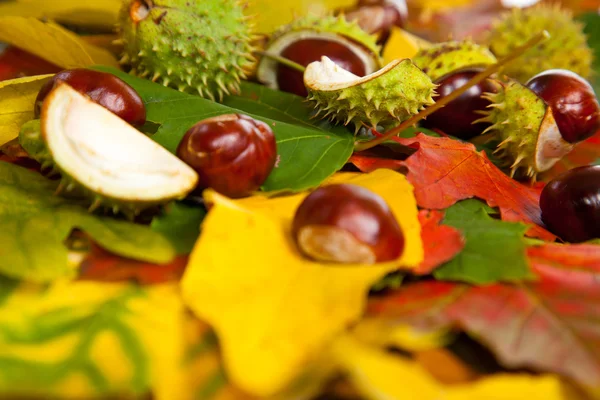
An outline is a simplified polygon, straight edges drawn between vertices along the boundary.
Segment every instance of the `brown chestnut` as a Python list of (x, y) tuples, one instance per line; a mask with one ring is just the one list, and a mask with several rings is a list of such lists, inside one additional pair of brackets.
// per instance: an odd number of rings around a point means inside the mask
[(547, 105), (551, 108), (562, 138), (569, 143), (577, 143), (590, 137), (600, 129), (600, 107), (592, 86), (583, 78), (572, 71), (561, 69), (555, 69), (542, 72), (529, 80), (525, 85), (544, 100)]
[(400, 257), (404, 249), (404, 235), (390, 208), (380, 196), (362, 187), (348, 184), (338, 184), (318, 188), (305, 198), (298, 208), (293, 221), (292, 233), (300, 250), (307, 256), (319, 261), (345, 263), (362, 263), (368, 264), (395, 260)]
[[(361, 77), (366, 74), (365, 65), (362, 59), (351, 49), (343, 44), (331, 40), (317, 39), (304, 39), (298, 40), (291, 44), (282, 51), (281, 56), (299, 64), (305, 66), (315, 61), (320, 61), (323, 56), (327, 56), (334, 62), (341, 67), (356, 75)], [(288, 92), (304, 97), (308, 95), (307, 90), (304, 84), (303, 73), (282, 64), (277, 67), (277, 81), (279, 89)]]
[(270, 127), (265, 123), (242, 114), (226, 114), (201, 121), (188, 130), (177, 148), (177, 156), (195, 170), (199, 176), (198, 188), (202, 189), (210, 187), (220, 193), (233, 198), (244, 197), (259, 189), (269, 175), (275, 165), (277, 153), (275, 137)]
[(55, 88), (59, 82), (64, 82), (82, 94), (86, 95), (93, 101), (101, 105), (121, 118), (130, 124), (136, 126), (140, 126), (144, 124), (146, 120), (146, 110), (143, 101), (137, 92), (129, 85), (121, 79), (114, 75), (109, 73), (85, 69), (72, 69), (59, 72), (41, 88), (36, 99), (34, 111), (36, 118), (40, 116), (42, 104), (51, 90)]
[(343, 11), (345, 18), (349, 21), (357, 21), (360, 27), (367, 32), (378, 36), (377, 44), (384, 45), (390, 37), (391, 29), (395, 26), (403, 28), (408, 18), (408, 12), (405, 0), (390, 0), (386, 1), (362, 1), (353, 7)]
[[(436, 128), (447, 134), (466, 140), (470, 139), (481, 134), (490, 124), (481, 122), (473, 123), (482, 117), (478, 112), (485, 110), (492, 103), (488, 100), (481, 97), (484, 92), (495, 92), (497, 88), (488, 80), (486, 80), (474, 86), (444, 107), (436, 111), (421, 123), (423, 126), (431, 129)], [(435, 83), (439, 85), (436, 91), (439, 95), (435, 99), (438, 101), (463, 86), (472, 78), (483, 69), (472, 68), (460, 70), (446, 75), (438, 79)]]

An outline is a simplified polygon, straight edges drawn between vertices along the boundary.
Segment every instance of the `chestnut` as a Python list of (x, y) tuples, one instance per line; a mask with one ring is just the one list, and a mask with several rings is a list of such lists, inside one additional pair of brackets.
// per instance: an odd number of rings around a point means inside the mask
[[(486, 80), (474, 86), (444, 107), (438, 110), (429, 116), (422, 122), (422, 126), (431, 129), (438, 129), (449, 135), (457, 137), (464, 140), (470, 139), (481, 134), (490, 124), (482, 122), (473, 123), (482, 117), (478, 112), (486, 109), (492, 103), (488, 100), (481, 97), (484, 92), (495, 92), (496, 89), (490, 80)], [(439, 85), (436, 91), (438, 95), (435, 99), (438, 101), (464, 85), (472, 78), (479, 73), (483, 69), (470, 68), (453, 72), (438, 79), (435, 83)]]
[(600, 166), (583, 166), (568, 171), (548, 183), (543, 190), (540, 199), (540, 206), (542, 213), (542, 220), (550, 231), (569, 242), (581, 242), (600, 237)]
[(296, 211), (293, 222), (292, 233), (301, 252), (313, 259), (327, 262), (372, 264), (377, 262), (392, 261), (400, 257), (404, 249), (404, 235), (390, 208), (380, 196), (362, 187), (348, 184), (337, 184), (318, 188), (305, 198)]
[(367, 32), (373, 34), (377, 34), (378, 38), (377, 43), (384, 46), (391, 34), (391, 29), (395, 26), (403, 28), (408, 18), (407, 6), (405, 0), (387, 0), (389, 1), (365, 2), (360, 2), (355, 6), (344, 11), (344, 16), (348, 21), (352, 21), (356, 20), (361, 28)]
[(572, 71), (561, 69), (554, 69), (540, 73), (529, 80), (525, 85), (544, 100), (547, 105), (551, 108), (562, 138), (569, 143), (577, 143), (590, 137), (600, 129), (600, 107), (592, 86), (583, 78)]
[(121, 118), (130, 124), (136, 126), (142, 126), (146, 121), (146, 110), (143, 101), (137, 92), (129, 85), (121, 79), (114, 75), (109, 73), (85, 69), (71, 69), (59, 72), (50, 80), (43, 85), (38, 94), (35, 103), (34, 113), (37, 119), (40, 116), (43, 103), (50, 91), (56, 87), (58, 83), (63, 82), (67, 84), (82, 94), (86, 95), (93, 101), (101, 105)]
[(200, 121), (187, 131), (177, 148), (177, 156), (195, 170), (199, 176), (198, 189), (211, 188), (224, 195), (234, 198), (244, 197), (259, 189), (269, 175), (275, 165), (277, 153), (275, 137), (270, 127), (265, 123), (242, 114), (227, 114)]
[[(299, 64), (305, 66), (315, 61), (320, 61), (322, 56), (327, 56), (339, 66), (360, 77), (364, 76), (366, 73), (364, 62), (353, 50), (343, 44), (334, 41), (322, 39), (307, 38), (298, 40), (291, 44), (282, 51), (281, 56)], [(308, 95), (307, 89), (304, 84), (303, 73), (282, 64), (277, 67), (277, 81), (279, 89), (288, 92), (304, 97)]]

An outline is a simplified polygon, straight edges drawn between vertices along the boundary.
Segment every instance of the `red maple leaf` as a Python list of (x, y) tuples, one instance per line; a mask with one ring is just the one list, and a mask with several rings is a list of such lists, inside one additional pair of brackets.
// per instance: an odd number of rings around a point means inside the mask
[(530, 188), (507, 176), (489, 160), (484, 152), (478, 152), (474, 145), (447, 138), (436, 138), (419, 133), (415, 138), (393, 138), (400, 144), (413, 148), (416, 152), (403, 161), (386, 159), (378, 161), (358, 155), (353, 156), (350, 161), (365, 172), (378, 168), (388, 168), (397, 169), (403, 166), (408, 168), (407, 178), (415, 188), (415, 196), (419, 206), (428, 209), (446, 209), (461, 200), (476, 197), (486, 201), (489, 206), (499, 208), (503, 220), (514, 222), (524, 222), (531, 225), (528, 235), (552, 241), (557, 237), (542, 227), (541, 214), (539, 203), (539, 189)]
[(600, 245), (571, 245), (547, 244), (527, 249), (532, 270), (540, 277), (536, 282), (515, 285), (501, 284), (476, 287), (463, 284), (433, 281), (423, 282), (405, 286), (386, 297), (371, 299), (368, 312), (369, 316), (409, 324), (427, 330), (453, 327), (465, 331), (485, 344), (494, 352), (501, 363), (508, 368), (533, 368), (537, 370), (556, 372), (568, 377), (590, 389), (600, 390)]
[(118, 256), (111, 253), (93, 244), (92, 249), (80, 265), (80, 280), (87, 280), (109, 282), (134, 281), (144, 285), (157, 284), (173, 281), (178, 281), (182, 276), (188, 261), (188, 256), (178, 256), (171, 262), (167, 264), (161, 265), (138, 261)]
[(428, 274), (441, 265), (451, 260), (464, 248), (465, 242), (461, 232), (454, 228), (446, 225), (440, 225), (444, 216), (443, 212), (432, 210), (421, 210), (418, 215), (421, 226), (421, 235), (424, 248), (424, 260), (413, 273), (420, 275)]
[(11, 46), (0, 54), (0, 81), (5, 80), (13, 79), (25, 76), (30, 76), (48, 74), (59, 72), (61, 68), (46, 61), (38, 57), (16, 47)]

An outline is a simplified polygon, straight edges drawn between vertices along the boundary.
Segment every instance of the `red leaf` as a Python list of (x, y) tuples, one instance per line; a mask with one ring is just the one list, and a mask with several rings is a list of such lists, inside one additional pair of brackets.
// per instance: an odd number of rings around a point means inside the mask
[(367, 173), (371, 172), (377, 169), (384, 169), (382, 168), (391, 169), (397, 171), (405, 171), (406, 169), (403, 164), (402, 161), (394, 159), (376, 157), (368, 155), (363, 155), (359, 153), (354, 153), (351, 157), (348, 162), (354, 165), (361, 171)]
[(454, 258), (464, 248), (465, 242), (460, 231), (452, 227), (440, 224), (445, 214), (439, 211), (421, 210), (419, 213), (419, 219), (422, 228), (421, 232), (422, 240), (424, 247), (424, 260), (414, 272), (421, 275), (428, 274), (438, 267)]
[(419, 133), (415, 138), (395, 138), (394, 140), (402, 144), (417, 149), (416, 153), (400, 163), (409, 169), (407, 177), (414, 186), (416, 199), (420, 207), (430, 209), (445, 209), (460, 200), (476, 197), (485, 200), (490, 207), (499, 207), (503, 221), (522, 222), (532, 225), (528, 235), (554, 241), (555, 235), (542, 228), (541, 213), (539, 206), (539, 192), (531, 189), (510, 178), (489, 161), (484, 152), (477, 152), (472, 144), (446, 138), (435, 138)]
[(61, 68), (46, 61), (38, 57), (16, 47), (10, 46), (4, 52), (0, 54), (0, 81), (5, 80), (13, 79), (25, 76), (31, 76), (55, 73), (60, 71)]
[(548, 244), (543, 246), (528, 248), (528, 255), (532, 269), (540, 276), (537, 282), (519, 285), (496, 285), (477, 287), (460, 284), (432, 281), (409, 285), (387, 297), (373, 299), (368, 307), (370, 316), (394, 320), (427, 329), (455, 327), (463, 330), (488, 345), (494, 352), (501, 363), (510, 368), (528, 367), (562, 374), (591, 389), (600, 389), (600, 245), (570, 245)]
[(154, 264), (137, 261), (117, 256), (102, 249), (94, 245), (90, 253), (80, 265), (80, 275), (78, 279), (108, 282), (116, 282), (132, 280), (144, 285), (156, 284), (179, 280), (183, 273), (187, 264), (187, 256), (178, 256), (171, 263), (163, 265)]
[(542, 178), (546, 181), (548, 181), (565, 172), (571, 169), (579, 166), (588, 165), (600, 159), (600, 131), (597, 134), (585, 141), (577, 145), (572, 152), (563, 157), (551, 170), (543, 174)]

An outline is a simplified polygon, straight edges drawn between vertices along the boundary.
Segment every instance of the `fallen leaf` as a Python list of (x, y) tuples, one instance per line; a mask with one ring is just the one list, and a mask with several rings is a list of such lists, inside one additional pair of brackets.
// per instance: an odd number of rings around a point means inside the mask
[(53, 64), (66, 69), (92, 66), (97, 64), (118, 67), (120, 67), (115, 57), (107, 51), (89, 44), (72, 32), (52, 22), (43, 22), (34, 18), (10, 16), (0, 16), (0, 41), (16, 46)]
[(524, 224), (507, 222), (491, 218), (490, 214), (496, 212), (477, 199), (462, 200), (446, 210), (444, 224), (456, 228), (465, 236), (466, 244), (462, 252), (450, 261), (433, 272), (435, 278), (441, 280), (463, 281), (474, 284), (487, 284), (502, 281), (509, 281), (518, 282), (535, 278), (529, 268), (526, 256), (526, 245), (523, 238), (527, 228)]
[(548, 181), (569, 170), (580, 166), (600, 163), (600, 132), (587, 140), (575, 146), (574, 150), (561, 159), (552, 169), (542, 175), (541, 177), (544, 181)]
[(370, 174), (337, 174), (328, 183), (347, 183), (363, 186), (382, 196), (388, 203), (404, 232), (406, 241), (404, 253), (398, 261), (369, 265), (340, 265), (315, 263), (299, 254), (290, 235), (290, 226), (295, 210), (308, 193), (270, 198), (257, 196), (233, 201), (208, 190), (206, 198), (212, 205), (202, 227), (202, 234), (193, 252), (182, 282), (183, 295), (186, 302), (199, 318), (209, 323), (215, 330), (220, 340), (226, 371), (236, 385), (252, 394), (267, 396), (279, 392), (294, 381), (317, 357), (334, 337), (361, 316), (370, 286), (387, 273), (400, 267), (415, 268), (423, 259), (417, 211), (411, 187), (403, 175), (387, 170), (379, 170)]
[(406, 324), (424, 330), (458, 328), (482, 342), (495, 353), (499, 361), (507, 368), (530, 368), (535, 370), (556, 372), (573, 380), (597, 395), (600, 390), (600, 321), (597, 317), (600, 301), (600, 245), (571, 245), (547, 244), (528, 248), (528, 256), (532, 270), (537, 274), (539, 280), (527, 284), (509, 285), (495, 285), (476, 287), (461, 284), (431, 281), (405, 286), (387, 297), (373, 299), (369, 306), (369, 317), (385, 320), (387, 324)]
[(532, 398), (538, 398), (546, 400), (574, 400), (580, 398), (573, 389), (554, 376), (507, 375), (494, 375), (469, 384), (444, 385), (439, 382), (421, 365), (415, 362), (364, 344), (351, 336), (347, 335), (339, 338), (332, 344), (332, 357), (337, 360), (351, 381), (364, 397), (371, 399), (467, 400), (520, 400)]
[(385, 65), (397, 59), (413, 58), (420, 49), (424, 49), (430, 47), (431, 43), (412, 34), (398, 27), (393, 26), (390, 32), (390, 36), (383, 50), (383, 54)]
[(503, 220), (513, 222), (522, 222), (532, 225), (528, 232), (529, 235), (547, 240), (554, 240), (555, 236), (543, 228), (539, 203), (539, 193), (510, 178), (490, 162), (484, 152), (476, 152), (474, 145), (447, 138), (436, 138), (419, 133), (415, 138), (394, 138), (398, 143), (411, 147), (418, 151), (401, 163), (409, 169), (407, 177), (415, 188), (415, 196), (420, 207), (428, 209), (445, 209), (460, 200), (476, 197), (486, 201), (489, 206), (499, 208)]
[(91, 28), (107, 28), (112, 30), (117, 22), (117, 18), (122, 2), (121, 0), (97, 0), (86, 2), (82, 2), (79, 0), (15, 0), (0, 3), (0, 15), (7, 16), (32, 17), (34, 18), (54, 20), (61, 23)]
[(0, 244), (0, 272), (7, 276), (37, 282), (46, 282), (66, 276), (73, 276), (77, 272), (68, 264), (68, 249), (63, 243), (75, 227), (87, 233), (93, 240), (106, 249), (119, 255), (149, 262), (164, 263), (171, 261), (175, 257), (175, 252), (170, 242), (162, 235), (153, 231), (149, 227), (111, 218), (90, 214), (87, 209), (73, 199), (69, 199), (53, 195), (59, 182), (49, 180), (37, 173), (15, 165), (0, 161)]
[(424, 260), (413, 273), (427, 275), (443, 264), (451, 260), (461, 252), (465, 245), (465, 240), (460, 231), (448, 225), (440, 225), (444, 216), (443, 212), (432, 210), (421, 210), (419, 213), (419, 220), (421, 224), (421, 235), (424, 248)]
[(59, 72), (61, 68), (18, 48), (13, 46), (10, 46), (2, 52), (0, 49), (0, 81), (14, 79), (26, 76), (33, 76), (38, 75), (51, 74)]
[(443, 384), (455, 384), (472, 382), (481, 376), (473, 369), (450, 351), (444, 348), (426, 350), (413, 354), (414, 360), (423, 367), (439, 382)]
[(134, 281), (140, 284), (147, 285), (166, 283), (179, 280), (183, 274), (188, 260), (187, 256), (179, 256), (175, 258), (168, 264), (156, 264), (129, 259), (115, 255), (93, 244), (91, 251), (85, 257), (79, 267), (79, 275), (78, 279), (83, 280), (110, 282), (119, 282)]
[(52, 75), (43, 75), (41, 76), (27, 77), (4, 81), (0, 81), (0, 146), (16, 138), (18, 135), (22, 125), (34, 117), (33, 104), (38, 93), (41, 87)]
[(170, 240), (177, 254), (189, 254), (193, 248), (196, 241), (200, 233), (200, 225), (207, 211), (203, 207), (196, 205), (188, 205), (181, 202), (174, 202), (165, 206), (159, 215), (154, 218), (151, 223), (151, 228), (155, 231), (160, 233)]

